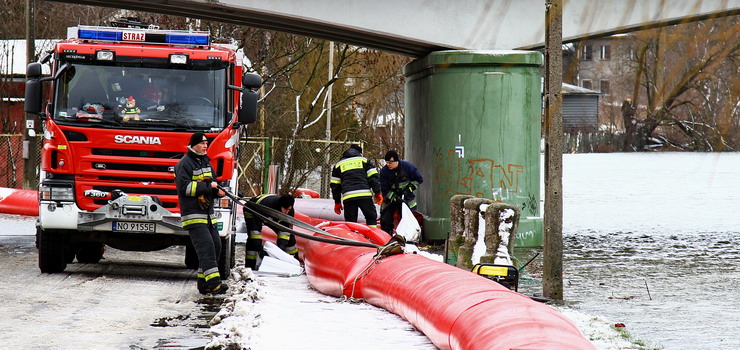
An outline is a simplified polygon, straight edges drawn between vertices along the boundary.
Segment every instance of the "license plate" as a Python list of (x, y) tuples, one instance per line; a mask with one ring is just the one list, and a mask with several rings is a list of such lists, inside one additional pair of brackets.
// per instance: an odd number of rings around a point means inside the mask
[(154, 233), (156, 225), (155, 223), (135, 222), (126, 222), (112, 221), (112, 231), (117, 232), (133, 232)]

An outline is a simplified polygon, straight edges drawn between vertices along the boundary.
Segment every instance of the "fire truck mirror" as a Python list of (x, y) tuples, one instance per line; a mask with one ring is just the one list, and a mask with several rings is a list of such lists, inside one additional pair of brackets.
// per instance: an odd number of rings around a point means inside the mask
[(243, 75), (242, 79), (242, 83), (243, 87), (251, 89), (257, 89), (261, 87), (262, 83), (261, 76), (255, 73), (252, 73), (248, 72)]
[(256, 122), (257, 116), (257, 106), (258, 96), (257, 92), (249, 90), (244, 90), (241, 95), (241, 105), (238, 114), (238, 121), (243, 124), (250, 124)]
[(37, 62), (32, 62), (27, 65), (27, 73), (26, 75), (28, 79), (34, 79), (39, 78), (42, 74), (42, 64)]
[(24, 106), (25, 112), (30, 114), (37, 115), (41, 112), (41, 108), (42, 82), (38, 79), (31, 79), (27, 81), (25, 89), (25, 99)]

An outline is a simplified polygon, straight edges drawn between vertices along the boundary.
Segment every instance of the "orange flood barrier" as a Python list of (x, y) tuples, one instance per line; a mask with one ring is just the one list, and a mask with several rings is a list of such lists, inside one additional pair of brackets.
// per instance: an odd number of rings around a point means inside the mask
[[(440, 349), (488, 350), (495, 349), (596, 349), (570, 320), (553, 308), (504, 287), (495, 282), (467, 271), (415, 254), (398, 254), (375, 260), (376, 249), (363, 247), (345, 246), (319, 242), (297, 237), (309, 281), (314, 288), (327, 295), (363, 298), (370, 304), (383, 308), (404, 318), (425, 334)], [(382, 231), (359, 224), (322, 220), (296, 214), (296, 218), (321, 228), (333, 235), (368, 242), (382, 239), (384, 244), (390, 237)]]
[(34, 190), (28, 190), (9, 188), (0, 188), (0, 213), (23, 215), (34, 216), (38, 216), (39, 210), (38, 192)]

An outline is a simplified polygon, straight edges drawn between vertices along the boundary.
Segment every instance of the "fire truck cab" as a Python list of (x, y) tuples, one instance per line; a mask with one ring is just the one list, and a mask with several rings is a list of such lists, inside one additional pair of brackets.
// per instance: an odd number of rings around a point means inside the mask
[[(68, 38), (57, 43), (50, 55), (28, 65), (25, 108), (28, 113), (38, 115), (44, 124), (39, 183), (39, 218), (37, 222), (37, 246), (39, 250), (39, 267), (42, 272), (61, 272), (76, 258), (81, 263), (98, 263), (103, 256), (105, 246), (132, 251), (155, 251), (178, 245), (185, 245), (185, 266), (197, 269), (198, 261), (187, 232), (181, 226), (177, 193), (174, 181), (174, 166), (185, 153), (189, 138), (195, 132), (204, 132), (210, 141), (208, 151), (217, 180), (224, 187), (237, 189), (237, 154), (242, 130), (256, 119), (257, 92), (262, 80), (256, 73), (243, 73), (242, 54), (229, 47), (211, 43), (209, 32), (164, 30), (129, 21), (121, 21), (110, 27), (80, 26), (68, 28)], [(234, 252), (236, 204), (225, 198), (213, 202), (223, 246), (219, 267), (223, 278), (227, 278), (235, 263)], [(48, 63), (52, 66), (52, 76), (42, 77), (41, 66)]]

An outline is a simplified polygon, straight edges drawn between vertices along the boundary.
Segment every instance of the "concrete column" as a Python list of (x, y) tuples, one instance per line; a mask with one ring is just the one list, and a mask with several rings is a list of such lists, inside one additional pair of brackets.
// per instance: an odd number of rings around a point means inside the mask
[(485, 234), (484, 238), (486, 246), (486, 253), (480, 259), (480, 263), (491, 263), (516, 266), (513, 263), (513, 250), (521, 212), (518, 207), (504, 203), (495, 203), (488, 206), (484, 213), (485, 227)]
[(464, 226), (465, 226), (463, 234), (464, 240), (462, 245), (458, 250), (458, 260), (456, 266), (466, 270), (471, 270), (473, 266), (472, 261), (472, 256), (473, 250), (478, 238), (478, 234), (480, 207), (481, 204), (488, 204), (495, 203), (491, 200), (482, 198), (473, 198), (465, 201), (463, 206), (464, 208)]
[(464, 214), (463, 205), (465, 201), (474, 197), (470, 195), (459, 195), (453, 195), (450, 200), (450, 232), (446, 241), (445, 258), (445, 262), (452, 265), (457, 265), (457, 254), (464, 241), (463, 233), (464, 231)]

